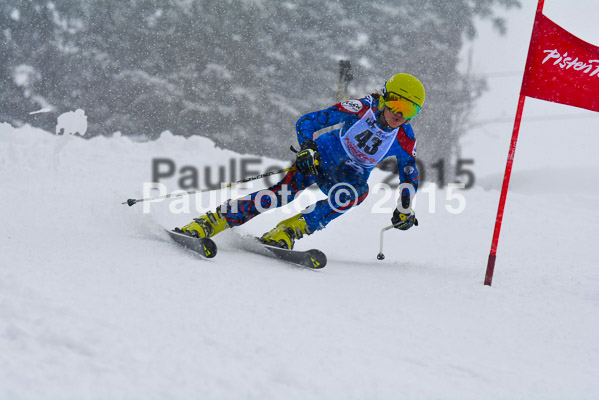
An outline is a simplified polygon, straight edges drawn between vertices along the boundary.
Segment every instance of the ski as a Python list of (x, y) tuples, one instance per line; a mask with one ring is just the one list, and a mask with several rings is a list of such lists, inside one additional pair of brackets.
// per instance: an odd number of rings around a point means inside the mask
[(184, 247), (197, 253), (203, 257), (208, 258), (212, 258), (216, 256), (217, 252), (217, 247), (215, 243), (212, 239), (208, 238), (199, 238), (191, 236), (179, 231), (173, 230), (167, 230), (168, 233), (173, 240), (180, 245)]
[(258, 238), (243, 236), (242, 237), (247, 244), (247, 246), (243, 246), (243, 249), (256, 254), (278, 259), (297, 266), (305, 267), (311, 269), (320, 269), (325, 267), (327, 263), (327, 257), (321, 250), (313, 249), (303, 251), (299, 250), (290, 250), (277, 247), (262, 243)]
[[(262, 243), (258, 238), (242, 236), (244, 243), (241, 249), (257, 254), (281, 260), (293, 265), (305, 267), (311, 269), (320, 269), (325, 267), (327, 263), (327, 257), (321, 250), (313, 249), (303, 251), (299, 250), (290, 250), (277, 247)], [(216, 256), (217, 252), (217, 247), (214, 241), (209, 238), (197, 238), (175, 230), (167, 230), (167, 232), (174, 241), (180, 245), (199, 254), (203, 257), (208, 258), (212, 258)]]
[(316, 249), (312, 249), (304, 251), (294, 250), (290, 250), (264, 244), (261, 245), (278, 259), (291, 263), (313, 269), (320, 269), (325, 267), (327, 263), (327, 256), (321, 251)]

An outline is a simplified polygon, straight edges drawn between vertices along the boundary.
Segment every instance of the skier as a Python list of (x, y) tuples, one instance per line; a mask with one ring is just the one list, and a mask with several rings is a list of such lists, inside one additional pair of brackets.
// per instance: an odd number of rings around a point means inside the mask
[[(414, 76), (401, 72), (387, 80), (380, 93), (373, 93), (361, 99), (344, 101), (326, 109), (306, 114), (297, 121), (296, 128), (300, 149), (297, 154), (295, 168), (288, 172), (280, 182), (268, 189), (269, 192), (259, 191), (236, 200), (228, 200), (213, 212), (209, 212), (181, 228), (184, 233), (201, 238), (212, 237), (226, 229), (242, 225), (263, 211), (287, 204), (293, 200), (299, 192), (315, 184), (329, 197), (317, 202), (299, 214), (283, 221), (261, 237), (262, 242), (292, 250), (295, 240), (325, 228), (331, 221), (362, 202), (368, 194), (368, 177), (373, 168), (386, 157), (396, 156), (400, 182), (412, 185), (402, 189), (399, 201), (391, 220), (397, 229), (406, 230), (418, 224), (411, 206), (419, 181), (415, 160), (416, 154), (416, 140), (409, 121), (417, 115), (425, 101), (425, 91), (421, 82)], [(329, 131), (314, 139), (314, 135), (317, 131), (340, 123), (342, 128)]]

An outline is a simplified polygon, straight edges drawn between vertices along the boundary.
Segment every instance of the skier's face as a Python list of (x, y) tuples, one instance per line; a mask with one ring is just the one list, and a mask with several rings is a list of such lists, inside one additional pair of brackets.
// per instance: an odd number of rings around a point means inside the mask
[(404, 118), (401, 112), (396, 113), (390, 112), (389, 108), (385, 107), (383, 113), (385, 120), (389, 126), (390, 128), (394, 129), (400, 126), (408, 120)]

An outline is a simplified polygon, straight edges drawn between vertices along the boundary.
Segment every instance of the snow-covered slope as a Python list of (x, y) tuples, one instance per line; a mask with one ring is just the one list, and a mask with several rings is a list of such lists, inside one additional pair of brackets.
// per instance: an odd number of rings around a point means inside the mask
[[(214, 260), (202, 260), (174, 245), (161, 229), (184, 224), (197, 214), (172, 214), (168, 202), (154, 203), (146, 214), (140, 204), (132, 208), (119, 204), (129, 197), (142, 197), (142, 182), (151, 180), (152, 158), (170, 158), (182, 167), (229, 166), (232, 158), (239, 164), (244, 157), (216, 148), (207, 139), (163, 136), (155, 142), (139, 143), (120, 137), (85, 140), (72, 136), (54, 136), (29, 127), (15, 129), (3, 123), (0, 127), (0, 249), (0, 398), (253, 398), (257, 399), (388, 398), (515, 398), (519, 399), (599, 398), (596, 370), (599, 363), (599, 317), (597, 227), (599, 223), (597, 177), (597, 163), (573, 175), (563, 170), (535, 170), (515, 176), (506, 211), (493, 287), (482, 286), (499, 193), (500, 173), (480, 178), (481, 185), (463, 193), (467, 203), (463, 213), (451, 215), (445, 206), (456, 207), (457, 200), (446, 200), (447, 190), (422, 188), (416, 210), (421, 225), (407, 232), (389, 231), (385, 238), (386, 261), (376, 261), (380, 228), (388, 224), (390, 213), (372, 213), (374, 206), (392, 207), (392, 201), (381, 202), (385, 192), (372, 193), (365, 203), (325, 229), (298, 242), (298, 248), (318, 247), (327, 253), (330, 265), (319, 271), (302, 270), (238, 250), (231, 231), (216, 237), (221, 252)], [(279, 209), (238, 228), (244, 233), (261, 234), (288, 214)], [(566, 191), (559, 185), (539, 187), (538, 182), (556, 177), (572, 186)], [(285, 167), (284, 161), (266, 160), (251, 167), (262, 170), (273, 163)], [(370, 181), (372, 186), (387, 176), (375, 172)], [(166, 182), (168, 191), (176, 189), (178, 176)]]

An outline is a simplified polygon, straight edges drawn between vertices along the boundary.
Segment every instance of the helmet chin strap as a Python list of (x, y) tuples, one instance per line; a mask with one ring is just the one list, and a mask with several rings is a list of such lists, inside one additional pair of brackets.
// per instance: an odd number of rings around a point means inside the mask
[(381, 128), (385, 130), (389, 128), (390, 127), (384, 116), (384, 110), (386, 106), (383, 106), (383, 107), (379, 109), (379, 113), (377, 119), (377, 123)]

